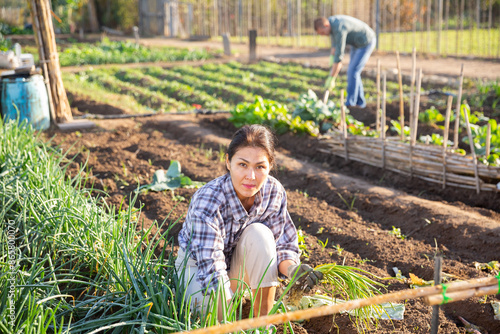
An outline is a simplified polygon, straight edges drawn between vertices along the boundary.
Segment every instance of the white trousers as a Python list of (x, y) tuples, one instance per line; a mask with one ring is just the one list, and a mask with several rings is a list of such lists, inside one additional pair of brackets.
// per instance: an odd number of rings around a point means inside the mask
[[(241, 236), (233, 253), (231, 261), (231, 265), (228, 275), (230, 280), (237, 279), (244, 281), (253, 290), (258, 288), (278, 286), (278, 271), (276, 245), (273, 234), (270, 229), (263, 224), (259, 223), (255, 223), (246, 227)], [(186, 299), (191, 298), (192, 306), (206, 310), (209, 300), (209, 294), (201, 286), (196, 277), (198, 269), (195, 261), (191, 258), (185, 259), (186, 253), (180, 248), (178, 254), (175, 264), (179, 278), (182, 278), (186, 287)], [(183, 273), (184, 265), (185, 269)]]

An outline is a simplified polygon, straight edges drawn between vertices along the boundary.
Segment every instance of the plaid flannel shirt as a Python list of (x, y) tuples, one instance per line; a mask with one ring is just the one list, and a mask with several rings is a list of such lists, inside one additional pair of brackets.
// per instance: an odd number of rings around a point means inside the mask
[(179, 246), (197, 263), (198, 271), (197, 278), (203, 288), (215, 288), (220, 280), (225, 283), (226, 295), (230, 295), (228, 272), (233, 252), (243, 230), (249, 225), (255, 223), (261, 223), (267, 226), (272, 232), (276, 241), (277, 257), (277, 264), (289, 259), (299, 263), (299, 253), (297, 231), (291, 219), (287, 209), (287, 202), (285, 189), (274, 177), (269, 176), (255, 198), (254, 204), (248, 213), (244, 208), (235, 191), (229, 173), (228, 173), (206, 184), (195, 193), (191, 201), (185, 221), (179, 235)]

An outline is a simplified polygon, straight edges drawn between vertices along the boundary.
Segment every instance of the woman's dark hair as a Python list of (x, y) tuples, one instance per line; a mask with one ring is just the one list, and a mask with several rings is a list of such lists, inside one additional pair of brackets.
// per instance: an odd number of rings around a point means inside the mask
[(275, 164), (275, 150), (276, 138), (270, 129), (262, 125), (253, 124), (251, 125), (246, 125), (236, 131), (227, 149), (228, 158), (230, 162), (236, 152), (240, 149), (247, 147), (251, 147), (260, 148), (266, 151), (270, 165), (271, 170)]

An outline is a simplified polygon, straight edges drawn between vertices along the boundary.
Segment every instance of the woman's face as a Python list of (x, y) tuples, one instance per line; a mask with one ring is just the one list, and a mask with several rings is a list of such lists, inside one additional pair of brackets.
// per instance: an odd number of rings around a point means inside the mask
[(268, 176), (270, 169), (270, 164), (268, 156), (264, 149), (252, 147), (244, 147), (235, 152), (230, 162), (226, 154), (226, 164), (227, 168), (230, 172), (232, 183), (239, 199), (242, 201), (247, 198), (254, 197), (261, 188)]

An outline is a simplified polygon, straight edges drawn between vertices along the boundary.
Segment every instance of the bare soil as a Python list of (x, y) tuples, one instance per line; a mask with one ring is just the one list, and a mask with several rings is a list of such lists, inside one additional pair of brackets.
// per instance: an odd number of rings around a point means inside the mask
[[(278, 164), (274, 174), (286, 188), (289, 201), (289, 211), (296, 226), (305, 232), (309, 257), (302, 260), (314, 266), (325, 263), (336, 263), (358, 267), (382, 277), (395, 277), (393, 268), (397, 267), (407, 277), (412, 273), (425, 280), (433, 280), (434, 254), (443, 255), (443, 272), (465, 280), (493, 274), (476, 269), (474, 263), (500, 260), (500, 193), (476, 194), (472, 191), (437, 186), (372, 167), (316, 152), (319, 142), (312, 137), (285, 135), (279, 137)], [(179, 160), (184, 174), (197, 181), (210, 181), (226, 172), (220, 156), (235, 129), (227, 119), (227, 114), (205, 115), (165, 115), (117, 120), (98, 120), (94, 129), (70, 133), (46, 132), (47, 139), (55, 135), (54, 142), (65, 150), (76, 142), (71, 152), (78, 155), (68, 170), (72, 175), (87, 162), (88, 185), (93, 184), (96, 195), (102, 190), (110, 195), (105, 199), (109, 204), (127, 207), (131, 195), (138, 185), (150, 183), (155, 170), (168, 168), (171, 160)], [(485, 298), (473, 298), (441, 306), (439, 320), (441, 333), (466, 333), (466, 329), (460, 320), (459, 316), (484, 329), (482, 333), (500, 333), (500, 321), (495, 320), (490, 301), (500, 301), (499, 295)], [(184, 197), (184, 200), (175, 199), (170, 192), (140, 194), (136, 206), (142, 206), (141, 220), (146, 227), (157, 221), (172, 225), (177, 221), (170, 234), (175, 240), (195, 189), (177, 189), (174, 195)], [(381, 321), (373, 333), (429, 333), (432, 308), (419, 299), (402, 300), (406, 307), (403, 321)], [(346, 314), (312, 319), (294, 325), (295, 333), (357, 333), (356, 327)], [(387, 293), (410, 288), (407, 282), (392, 279), (384, 282), (387, 286)], [(102, 114), (116, 114), (116, 109), (106, 111), (106, 107), (88, 105), (87, 110)], [(406, 239), (400, 239), (389, 233), (398, 227)], [(319, 242), (328, 242), (324, 249)]]

